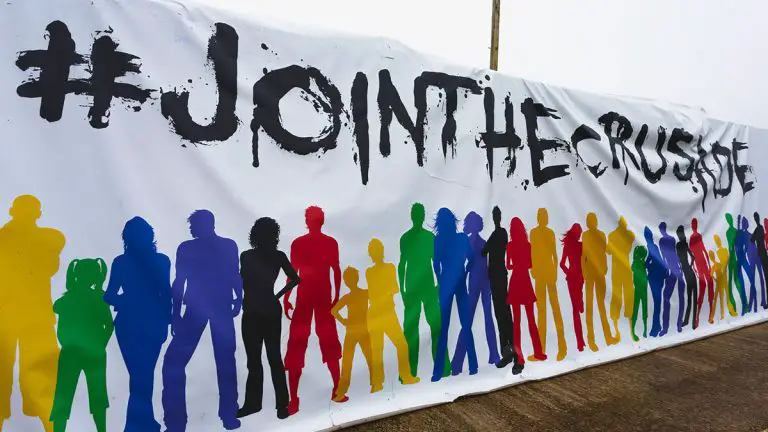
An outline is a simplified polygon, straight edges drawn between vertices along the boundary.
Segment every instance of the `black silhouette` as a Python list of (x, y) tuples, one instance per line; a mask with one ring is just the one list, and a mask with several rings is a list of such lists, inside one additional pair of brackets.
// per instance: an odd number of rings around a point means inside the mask
[(681, 265), (682, 272), (685, 279), (685, 286), (687, 289), (687, 302), (682, 326), (687, 326), (691, 317), (692, 310), (693, 312), (693, 329), (697, 327), (699, 320), (698, 312), (697, 289), (697, 279), (693, 267), (694, 256), (685, 237), (685, 229), (682, 225), (677, 228), (678, 241), (676, 245), (676, 252)]
[(488, 268), (492, 297), (499, 335), (499, 341), (502, 358), (495, 366), (502, 368), (513, 362), (513, 373), (519, 373), (523, 368), (518, 365), (516, 353), (514, 349), (512, 329), (513, 325), (510, 307), (507, 301), (507, 291), (508, 273), (505, 261), (507, 244), (509, 240), (507, 230), (501, 226), (501, 211), (497, 205), (493, 210), (492, 214), (495, 227), (482, 251), (483, 256), (488, 258)]
[[(764, 276), (763, 280), (768, 280), (768, 251), (766, 248), (766, 233), (759, 214), (755, 211), (754, 218), (756, 222), (756, 227), (752, 235), (751, 240), (756, 246), (758, 253), (759, 260), (761, 265), (758, 267), (758, 271), (761, 271)], [(766, 290), (768, 289), (768, 284), (761, 289), (762, 293), (762, 306), (764, 309), (768, 309), (768, 302)]]
[[(240, 258), (244, 292), (242, 334), (248, 360), (248, 372), (245, 400), (237, 415), (241, 418), (260, 411), (262, 407), (263, 385), (262, 346), (265, 346), (276, 397), (277, 416), (282, 419), (288, 417), (288, 405), (289, 399), (285, 371), (280, 349), (282, 309), (278, 299), (299, 283), (299, 277), (284, 252), (278, 250), (280, 226), (274, 219), (264, 217), (257, 220), (252, 227), (249, 240), (252, 248), (242, 253)], [(280, 269), (286, 274), (288, 281), (284, 288), (275, 295), (274, 288)]]

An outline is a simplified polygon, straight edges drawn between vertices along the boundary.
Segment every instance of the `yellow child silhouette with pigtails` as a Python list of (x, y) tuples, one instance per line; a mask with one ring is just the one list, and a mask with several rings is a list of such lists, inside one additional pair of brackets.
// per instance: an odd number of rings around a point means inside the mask
[[(531, 253), (531, 274), (535, 282), (535, 290), (537, 309), (537, 319), (538, 331), (543, 353), (546, 353), (547, 319), (547, 295), (551, 304), (558, 341), (558, 350), (557, 361), (563, 360), (567, 354), (567, 348), (564, 336), (563, 322), (559, 304), (556, 284), (557, 278), (558, 261), (556, 245), (556, 238), (553, 230), (548, 227), (548, 213), (546, 208), (539, 208), (537, 215), (538, 226), (532, 229), (530, 233)], [(538, 361), (532, 354), (527, 360), (531, 361)]]
[(613, 322), (615, 335), (613, 339), (617, 344), (620, 340), (618, 321), (621, 315), (622, 305), (624, 305), (624, 315), (631, 323), (634, 303), (633, 294), (633, 274), (631, 269), (629, 256), (636, 236), (628, 227), (625, 219), (622, 215), (619, 219), (617, 228), (608, 235), (607, 246), (607, 254), (611, 256), (611, 271), (612, 293), (610, 308), (610, 315)]
[(46, 432), (51, 432), (54, 428), (49, 418), (53, 404), (58, 365), (59, 351), (55, 329), (56, 318), (53, 309), (51, 290), (51, 278), (58, 272), (60, 264), (59, 256), (65, 245), (65, 236), (55, 229), (38, 227), (37, 222), (42, 214), (40, 201), (32, 195), (22, 195), (15, 199), (10, 210), (11, 220), (0, 229), (0, 431), (4, 421), (12, 415), (10, 402), (18, 346), (19, 385), (23, 402), (22, 410), (25, 415), (39, 418)]
[(393, 296), (400, 292), (397, 282), (397, 273), (394, 264), (384, 262), (384, 247), (381, 241), (375, 238), (369, 244), (368, 251), (374, 265), (366, 270), (366, 278), (370, 303), (370, 307), (367, 318), (372, 350), (373, 376), (372, 393), (382, 390), (384, 381), (383, 348), (385, 333), (394, 345), (397, 351), (398, 364), (400, 377), (403, 384), (416, 384), (420, 379), (411, 375), (408, 355), (408, 347), (396, 311)]
[[(342, 368), (338, 388), (333, 400), (338, 402), (347, 400), (346, 394), (350, 385), (351, 373), (356, 347), (359, 345), (368, 365), (370, 383), (373, 391), (373, 371), (371, 345), (367, 320), (369, 298), (367, 291), (359, 287), (359, 271), (353, 267), (347, 267), (342, 274), (343, 280), (350, 291), (339, 299), (331, 312), (338, 321), (346, 327), (346, 333), (343, 346)], [(343, 317), (339, 312), (345, 306), (347, 310), (347, 318)]]

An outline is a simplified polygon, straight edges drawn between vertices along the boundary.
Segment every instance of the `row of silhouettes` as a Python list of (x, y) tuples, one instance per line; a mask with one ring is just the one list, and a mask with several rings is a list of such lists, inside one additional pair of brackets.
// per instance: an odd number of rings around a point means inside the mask
[[(289, 256), (279, 250), (280, 225), (272, 218), (258, 218), (249, 234), (250, 249), (240, 254), (235, 242), (216, 234), (214, 215), (208, 210), (196, 210), (188, 219), (192, 239), (177, 248), (173, 278), (170, 258), (157, 251), (153, 226), (138, 216), (126, 222), (122, 234), (124, 252), (109, 265), (101, 258), (75, 259), (67, 267), (65, 293), (53, 303), (50, 280), (57, 272), (66, 237), (57, 230), (37, 226), (42, 204), (33, 195), (18, 196), (10, 209), (11, 220), (0, 229), (0, 425), (11, 416), (10, 399), (17, 348), (24, 414), (40, 418), (46, 431), (65, 431), (80, 375), (85, 374), (91, 412), (98, 431), (105, 431), (109, 401), (106, 382), (106, 347), (114, 332), (130, 377), (125, 431), (160, 431), (152, 405), (155, 367), (170, 333), (162, 365), (162, 402), (165, 426), (170, 432), (186, 430), (185, 370), (206, 328), (210, 328), (219, 390), (218, 414), (226, 430), (238, 429), (242, 417), (261, 411), (263, 390), (262, 348), (266, 351), (275, 393), (277, 416), (282, 419), (299, 411), (298, 391), (313, 319), (322, 358), (332, 377), (331, 400), (347, 402), (354, 354), (359, 345), (368, 365), (371, 394), (382, 390), (385, 380), (383, 353), (385, 336), (397, 350), (399, 382), (405, 385), (418, 383), (419, 329), (422, 312), (430, 329), (433, 366), (430, 380), (461, 374), (466, 360), (470, 376), (479, 372), (472, 327), (478, 302), (482, 302), (489, 363), (521, 373), (526, 359), (521, 348), (520, 321), (524, 310), (533, 349), (528, 361), (546, 361), (547, 303), (551, 305), (558, 342), (558, 362), (568, 356), (557, 290), (558, 267), (564, 274), (572, 307), (572, 323), (578, 350), (598, 350), (592, 322), (595, 303), (607, 346), (620, 342), (619, 319), (626, 316), (635, 342), (637, 319), (642, 318), (642, 337), (648, 337), (648, 286), (654, 301), (650, 337), (664, 336), (670, 328), (670, 300), (677, 289), (677, 330), (698, 325), (706, 293), (710, 322), (714, 322), (718, 304), (722, 321), (725, 306), (732, 316), (757, 310), (756, 278), (760, 278), (761, 306), (767, 308), (765, 278), (768, 262), (766, 221), (755, 212), (756, 228), (750, 232), (747, 218), (725, 214), (727, 246), (715, 235), (716, 251), (707, 251), (694, 218), (688, 238), (682, 225), (670, 236), (665, 223), (659, 224), (656, 242), (653, 228), (644, 228), (645, 242), (638, 242), (622, 216), (609, 236), (599, 229), (597, 215), (588, 213), (584, 232), (577, 222), (562, 235), (562, 255), (559, 260), (556, 235), (548, 225), (547, 209), (538, 210), (538, 225), (528, 232), (520, 218), (513, 218), (506, 232), (498, 206), (492, 212), (494, 228), (487, 240), (482, 237), (483, 217), (472, 211), (465, 217), (460, 231), (458, 218), (447, 207), (437, 210), (432, 230), (425, 228), (426, 210), (418, 202), (411, 207), (412, 227), (400, 237), (398, 266), (386, 260), (384, 244), (375, 238), (367, 245), (371, 264), (362, 275), (353, 266), (341, 270), (338, 241), (322, 232), (324, 212), (314, 205), (304, 212), (308, 233), (292, 241)], [(241, 333), (248, 360), (244, 402), (238, 405), (235, 319), (242, 311)], [(460, 327), (452, 358), (448, 352), (448, 331), (455, 299)], [(290, 321), (289, 336), (284, 357), (280, 346), (283, 315)], [(610, 327), (606, 310), (606, 279), (609, 257), (611, 262)], [(395, 309), (395, 297), (399, 292), (405, 309), (402, 326)], [(337, 321), (346, 328), (343, 345), (338, 336)], [(586, 311), (587, 341), (582, 335), (582, 314)], [(285, 285), (274, 291), (280, 273), (285, 274)], [(342, 280), (349, 290), (341, 297)], [(747, 296), (744, 273), (750, 286)]]

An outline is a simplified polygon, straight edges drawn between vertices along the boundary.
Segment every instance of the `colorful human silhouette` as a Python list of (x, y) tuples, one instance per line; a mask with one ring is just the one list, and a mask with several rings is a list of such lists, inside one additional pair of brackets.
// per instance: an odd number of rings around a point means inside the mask
[(736, 250), (736, 240), (738, 231), (734, 224), (733, 216), (729, 213), (725, 213), (725, 218), (728, 225), (726, 233), (726, 238), (728, 245), (729, 258), (728, 267), (728, 291), (729, 301), (733, 308), (736, 309), (736, 304), (733, 292), (733, 288), (735, 284), (741, 303), (742, 311), (742, 315), (746, 314), (747, 310), (747, 302), (745, 290), (741, 277), (736, 277), (738, 265)]
[(644, 235), (648, 252), (646, 260), (646, 267), (649, 284), (654, 304), (652, 324), (650, 333), (651, 337), (657, 337), (661, 331), (661, 323), (662, 295), (663, 287), (669, 273), (665, 265), (659, 248), (654, 241), (652, 230), (646, 226), (644, 230)]
[(54, 327), (56, 320), (52, 307), (51, 288), (51, 279), (59, 270), (59, 256), (65, 245), (65, 236), (55, 229), (39, 227), (37, 222), (42, 215), (40, 200), (31, 195), (22, 195), (15, 198), (9, 212), (11, 219), (0, 230), (0, 324), (0, 430), (4, 421), (11, 416), (11, 394), (13, 386), (17, 349), (19, 357), (19, 385), (23, 402), (23, 414), (39, 418), (46, 432), (51, 432), (53, 427), (49, 419), (54, 398), (59, 350)]
[(396, 348), (400, 379), (405, 385), (418, 383), (419, 379), (411, 375), (408, 359), (408, 347), (395, 310), (394, 297), (399, 291), (395, 264), (384, 262), (384, 245), (380, 240), (373, 238), (368, 245), (368, 253), (374, 265), (366, 269), (366, 277), (370, 306), (367, 316), (372, 353), (373, 381), (372, 392), (382, 391), (385, 378), (383, 354), (384, 346), (384, 335), (388, 338)]
[(624, 307), (624, 315), (630, 322), (633, 314), (633, 274), (630, 263), (630, 256), (636, 235), (629, 229), (625, 219), (622, 215), (618, 221), (618, 227), (607, 236), (607, 253), (611, 258), (611, 273), (612, 291), (610, 307), (610, 315), (613, 323), (616, 343), (620, 341), (620, 334), (618, 323), (622, 307)]
[(510, 241), (507, 246), (506, 257), (507, 268), (512, 272), (509, 282), (508, 297), (507, 301), (511, 306), (513, 314), (513, 336), (519, 365), (524, 365), (524, 358), (521, 346), (521, 331), (520, 327), (521, 313), (521, 305), (525, 311), (534, 352), (533, 356), (537, 360), (542, 361), (548, 359), (543, 350), (534, 313), (533, 305), (537, 300), (531, 280), (530, 270), (532, 265), (531, 252), (531, 245), (528, 239), (526, 229), (521, 219), (514, 217), (510, 223)]
[[(293, 306), (290, 302), (290, 289), (283, 298), (285, 316), (291, 321), (285, 361), (290, 393), (289, 414), (294, 414), (299, 411), (300, 402), (298, 391), (302, 371), (305, 365), (305, 354), (314, 316), (315, 331), (318, 336), (322, 358), (328, 369), (332, 379), (333, 388), (331, 394), (331, 400), (335, 398), (340, 376), (341, 345), (339, 341), (335, 320), (331, 312), (332, 306), (336, 304), (339, 297), (341, 278), (338, 243), (334, 238), (323, 233), (322, 229), (325, 219), (324, 211), (318, 206), (309, 206), (304, 213), (308, 233), (295, 239), (291, 245), (290, 258), (291, 264), (301, 279), (297, 286), (296, 305), (292, 314)], [(333, 271), (333, 295), (330, 277)]]
[[(411, 215), (412, 227), (400, 237), (400, 258), (398, 266), (398, 279), (405, 309), (403, 327), (409, 350), (409, 361), (411, 373), (414, 377), (418, 375), (418, 365), (420, 345), (420, 338), (419, 323), (423, 306), (425, 318), (430, 329), (433, 363), (435, 358), (441, 323), (439, 297), (439, 289), (435, 282), (433, 271), (434, 245), (435, 235), (423, 227), (426, 216), (424, 206), (420, 203), (414, 203), (411, 209)], [(441, 361), (444, 367), (443, 372), (443, 377), (450, 375), (451, 368), (447, 352)]]
[(124, 253), (113, 260), (104, 301), (114, 307), (116, 314), (114, 321), (115, 333), (129, 376), (129, 397), (125, 427), (125, 432), (159, 432), (160, 424), (154, 419), (153, 396), (155, 369), (162, 346), (167, 338), (172, 315), (170, 276), (170, 260), (166, 255), (157, 252), (153, 227), (141, 217), (134, 217), (125, 224), (122, 234)]
[(687, 291), (687, 299), (682, 326), (687, 326), (692, 317), (692, 325), (693, 329), (697, 329), (699, 319), (697, 293), (697, 278), (693, 268), (694, 256), (686, 239), (684, 226), (680, 225), (676, 231), (678, 239), (676, 246), (676, 251), (685, 283), (685, 287)]
[[(469, 321), (473, 322), (477, 307), (478, 301), (482, 300), (486, 338), (489, 349), (489, 363), (496, 365), (500, 360), (495, 336), (490, 285), (487, 261), (482, 257), (482, 251), (486, 243), (480, 234), (483, 228), (483, 218), (475, 212), (470, 212), (464, 219), (463, 231), (468, 237), (473, 256), (471, 265), (468, 269), (468, 293)], [(461, 371), (466, 355), (467, 348), (465, 339), (460, 333), (452, 361), (452, 373), (458, 375)]]
[[(548, 211), (544, 208), (540, 208), (537, 213), (538, 226), (531, 230), (530, 237), (532, 266), (531, 273), (535, 283), (535, 293), (537, 301), (537, 319), (539, 336), (542, 347), (542, 352), (546, 353), (547, 319), (547, 297), (551, 305), (558, 341), (558, 350), (557, 361), (563, 360), (567, 354), (567, 346), (565, 341), (563, 324), (556, 287), (558, 262), (555, 233), (548, 225)], [(528, 357), (529, 362), (538, 360), (532, 355)]]
[[(433, 267), (438, 280), (441, 323), (441, 331), (439, 336), (435, 358), (440, 359), (447, 354), (448, 331), (450, 323), (452, 306), (455, 298), (461, 327), (461, 335), (466, 345), (469, 367), (469, 374), (473, 375), (477, 373), (478, 366), (472, 330), (472, 325), (468, 302), (468, 295), (466, 282), (468, 270), (472, 265), (473, 254), (466, 234), (457, 231), (457, 219), (452, 211), (446, 208), (440, 208), (436, 214), (435, 223), (436, 237), (435, 235)], [(442, 377), (444, 372), (442, 365), (436, 361), (434, 365), (432, 377), (433, 382), (439, 381)]]
[(712, 265), (701, 235), (698, 231), (698, 220), (694, 217), (691, 222), (692, 233), (690, 237), (690, 249), (693, 255), (694, 263), (699, 285), (696, 321), (694, 323), (694, 328), (698, 325), (704, 298), (705, 288), (707, 291), (707, 295), (710, 312), (710, 323), (714, 312), (714, 285), (713, 272), (711, 268)]
[(768, 250), (766, 246), (766, 231), (761, 223), (761, 219), (759, 214), (756, 211), (753, 216), (756, 224), (755, 230), (753, 232), (750, 239), (757, 252), (756, 270), (760, 278), (761, 284), (761, 305), (764, 309), (768, 309), (768, 300), (766, 297), (766, 278), (768, 278)]
[(710, 250), (709, 252), (709, 256), (712, 263), (711, 272), (712, 270), (712, 276), (715, 281), (715, 294), (710, 313), (709, 320), (710, 324), (713, 324), (716, 313), (716, 308), (719, 304), (720, 310), (720, 320), (722, 321), (724, 317), (725, 286), (727, 285), (727, 275), (724, 275), (724, 266), (717, 259), (715, 252)]
[(512, 329), (512, 318), (510, 306), (507, 302), (508, 274), (506, 266), (506, 249), (508, 241), (507, 231), (501, 225), (501, 210), (497, 205), (491, 210), (495, 228), (482, 250), (483, 257), (487, 257), (489, 279), (499, 338), (499, 345), (502, 357), (496, 365), (499, 369), (513, 363), (512, 374), (519, 374), (521, 369), (517, 362), (517, 354), (514, 349), (514, 343)]
[(677, 326), (678, 332), (682, 332), (682, 323), (684, 312), (684, 306), (685, 302), (684, 295), (685, 283), (682, 272), (681, 263), (677, 255), (675, 238), (668, 234), (667, 230), (667, 226), (665, 222), (661, 222), (659, 228), (661, 235), (659, 242), (659, 246), (664, 264), (668, 271), (664, 286), (663, 295), (662, 329), (658, 336), (663, 336), (667, 334), (669, 328), (670, 312), (671, 307), (670, 300), (676, 286), (677, 287), (678, 297), (678, 319)]
[(231, 430), (241, 427), (237, 417), (238, 405), (237, 378), (235, 354), (236, 344), (234, 318), (239, 315), (242, 307), (243, 292), (242, 279), (239, 273), (239, 253), (237, 245), (233, 240), (219, 236), (215, 231), (215, 217), (209, 210), (196, 210), (188, 218), (190, 232), (193, 238), (180, 244), (176, 256), (176, 275), (171, 287), (172, 297), (172, 339), (165, 353), (163, 365), (163, 389), (162, 396), (165, 424), (169, 432), (186, 430), (187, 421), (186, 398), (186, 367), (197, 348), (205, 328), (209, 326), (213, 346), (219, 392), (219, 403), (218, 414), (225, 430)]
[(739, 216), (737, 218), (740, 228), (737, 233), (736, 243), (735, 247), (737, 258), (737, 276), (741, 281), (742, 286), (746, 288), (743, 278), (742, 271), (746, 272), (750, 287), (747, 309), (748, 311), (757, 312), (757, 293), (755, 281), (755, 275), (759, 260), (756, 245), (750, 241), (751, 236), (748, 230), (749, 224), (746, 218)]
[(580, 224), (576, 223), (565, 233), (561, 241), (563, 248), (563, 253), (560, 263), (560, 267), (565, 275), (569, 294), (572, 305), (572, 318), (577, 344), (577, 348), (579, 352), (583, 352), (585, 345), (583, 335), (581, 319), (581, 315), (584, 311), (583, 289), (584, 283), (584, 279), (582, 269), (582, 258), (583, 246), (581, 241), (582, 229)]
[[(240, 271), (243, 287), (243, 313), (241, 326), (243, 341), (247, 357), (248, 376), (246, 383), (244, 402), (236, 415), (241, 418), (260, 411), (262, 407), (264, 372), (262, 361), (262, 349), (265, 349), (276, 400), (277, 417), (281, 419), (288, 417), (288, 408), (289, 398), (284, 365), (281, 352), (281, 345), (282, 308), (279, 301), (280, 297), (297, 285), (300, 279), (284, 252), (278, 250), (280, 230), (279, 224), (273, 218), (263, 217), (256, 220), (250, 231), (249, 242), (252, 248), (240, 254)], [(281, 269), (288, 279), (286, 285), (275, 294), (275, 284)]]
[[(718, 284), (716, 288), (717, 291), (715, 296), (716, 300), (719, 297), (722, 306), (723, 298), (724, 294), (727, 298), (730, 258), (728, 247), (723, 246), (720, 236), (716, 235), (715, 234), (714, 239), (716, 246), (716, 254), (719, 261), (719, 272), (718, 274), (721, 279), (717, 280)], [(729, 314), (733, 317), (737, 317), (737, 312), (734, 304), (728, 301), (726, 303)], [(713, 305), (710, 316), (710, 320), (713, 321), (715, 305), (713, 301)], [(721, 315), (721, 321), (723, 318)]]
[(106, 279), (107, 267), (103, 259), (74, 259), (68, 267), (65, 294), (54, 303), (53, 310), (58, 316), (58, 337), (61, 348), (58, 365), (58, 373), (54, 400), (50, 418), (54, 425), (54, 432), (64, 432), (67, 427), (78, 382), (81, 374), (85, 374), (88, 390), (89, 406), (98, 432), (106, 432), (106, 412), (109, 405), (106, 376), (107, 358), (106, 347), (113, 332), (113, 319), (109, 306), (103, 300), (103, 285)]
[[(350, 291), (339, 299), (331, 311), (335, 318), (346, 327), (346, 332), (343, 347), (343, 353), (340, 379), (334, 401), (342, 401), (348, 399), (347, 393), (351, 382), (351, 372), (356, 348), (359, 346), (365, 358), (369, 371), (369, 380), (372, 394), (375, 389), (374, 367), (371, 343), (368, 327), (368, 312), (369, 302), (368, 291), (359, 287), (359, 271), (353, 267), (347, 267), (344, 271), (342, 276), (344, 282)], [(340, 310), (346, 307), (347, 311), (347, 318), (341, 315)]]
[(598, 350), (595, 340), (593, 321), (593, 305), (596, 300), (599, 315), (605, 340), (607, 345), (612, 345), (616, 343), (611, 333), (606, 314), (606, 307), (605, 303), (606, 287), (607, 260), (606, 256), (607, 242), (605, 233), (598, 229), (598, 220), (595, 213), (589, 213), (586, 218), (587, 229), (582, 236), (583, 247), (582, 260), (582, 267), (586, 288), (586, 319), (588, 344), (593, 353)]
[(631, 267), (633, 278), (634, 289), (633, 306), (631, 321), (631, 333), (633, 341), (637, 342), (639, 339), (635, 331), (638, 316), (638, 312), (642, 312), (643, 328), (643, 338), (647, 338), (647, 332), (648, 302), (647, 297), (648, 285), (647, 266), (648, 251), (646, 247), (639, 245), (634, 249)]

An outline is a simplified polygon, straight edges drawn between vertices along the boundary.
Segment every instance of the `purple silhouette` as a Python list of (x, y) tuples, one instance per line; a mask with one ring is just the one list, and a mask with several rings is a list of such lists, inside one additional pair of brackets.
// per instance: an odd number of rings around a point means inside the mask
[[(178, 247), (176, 261), (176, 277), (171, 287), (173, 300), (172, 339), (165, 354), (163, 368), (163, 394), (164, 420), (169, 432), (185, 430), (187, 421), (185, 392), (186, 376), (185, 369), (193, 354), (206, 327), (210, 325), (219, 389), (219, 406), (218, 413), (225, 429), (230, 430), (240, 427), (240, 422), (237, 418), (238, 402), (235, 353), (236, 345), (234, 319), (240, 312), (242, 304), (242, 281), (239, 271), (239, 256), (237, 244), (232, 240), (218, 236), (215, 232), (214, 214), (206, 210), (196, 210), (189, 218), (190, 231), (194, 239), (184, 242)], [(186, 306), (182, 316), (182, 304)]]
[[(496, 364), (500, 359), (496, 341), (491, 300), (491, 294), (487, 260), (483, 258), (482, 251), (487, 241), (480, 236), (483, 226), (483, 218), (475, 212), (471, 212), (465, 217), (463, 231), (468, 237), (473, 257), (468, 270), (469, 293), (468, 304), (469, 321), (472, 322), (477, 308), (477, 304), (481, 297), (484, 316), (486, 337), (489, 348), (489, 364)], [(463, 331), (459, 335), (452, 363), (452, 370), (455, 375), (461, 372), (467, 349)]]
[(678, 298), (678, 332), (682, 332), (682, 321), (684, 317), (684, 280), (680, 261), (676, 249), (676, 239), (667, 233), (667, 226), (664, 221), (658, 226), (662, 236), (659, 241), (659, 246), (665, 266), (668, 271), (664, 287), (663, 296), (664, 307), (663, 310), (663, 325), (659, 336), (663, 336), (668, 332), (670, 315), (670, 299), (675, 288), (675, 284), (677, 284)]

